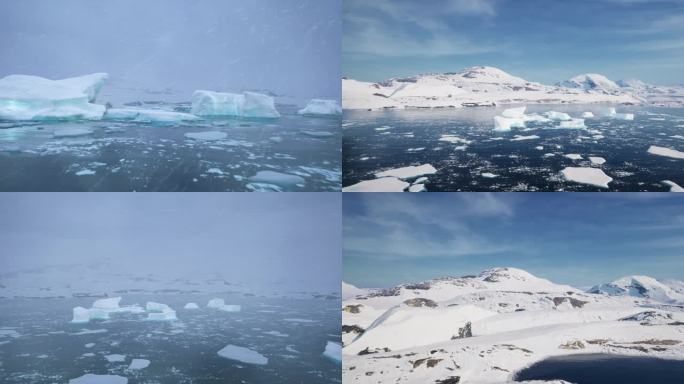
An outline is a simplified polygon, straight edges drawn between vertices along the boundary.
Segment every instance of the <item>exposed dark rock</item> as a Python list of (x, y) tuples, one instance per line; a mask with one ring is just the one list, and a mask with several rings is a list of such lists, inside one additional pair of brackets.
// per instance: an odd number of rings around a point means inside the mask
[(427, 368), (431, 368), (437, 365), (437, 364), (444, 359), (423, 358), (425, 359), (419, 359), (415, 361), (411, 362), (413, 366), (414, 369), (417, 368), (424, 363), (426, 363)]
[(440, 380), (438, 380), (434, 383), (439, 384), (456, 384), (460, 383), (460, 376), (450, 376), (450, 377)]
[(373, 354), (381, 352), (388, 352), (392, 351), (390, 349), (386, 347), (382, 348), (377, 348), (373, 350), (370, 350), (369, 347), (368, 347), (363, 350), (359, 352), (358, 353), (359, 356)]
[(557, 306), (567, 301), (575, 308), (581, 308), (586, 304), (589, 302), (585, 301), (584, 301), (568, 297), (555, 297), (552, 299), (555, 305)]
[(364, 305), (358, 304), (356, 305), (348, 305), (343, 308), (343, 311), (348, 312), (353, 314), (357, 314), (360, 313), (360, 308)]
[(412, 298), (414, 299), (409, 299), (403, 302), (405, 304), (408, 306), (413, 307), (427, 307), (434, 308), (438, 306), (438, 304), (432, 300), (423, 298)]
[(584, 349), (585, 347), (584, 343), (583, 342), (579, 340), (574, 340), (576, 341), (570, 341), (560, 345), (559, 348), (562, 349)]
[(419, 283), (415, 284), (405, 285), (405, 288), (411, 290), (429, 290), (431, 287), (429, 283), (428, 283), (422, 282), (424, 283)]
[(498, 370), (506, 372), (510, 372), (509, 370), (496, 366), (492, 366), (493, 371), (494, 370)]
[(342, 333), (351, 333), (362, 334), (366, 331), (364, 329), (356, 325), (342, 325)]

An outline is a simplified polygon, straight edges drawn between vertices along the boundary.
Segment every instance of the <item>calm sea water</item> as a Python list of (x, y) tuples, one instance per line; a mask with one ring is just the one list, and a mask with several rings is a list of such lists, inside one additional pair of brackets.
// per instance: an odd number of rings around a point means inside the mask
[[(63, 383), (87, 373), (120, 375), (128, 378), (130, 384), (145, 383), (341, 383), (341, 366), (322, 356), (327, 341), (340, 342), (339, 300), (271, 299), (238, 295), (220, 295), (227, 303), (243, 305), (240, 313), (227, 313), (206, 308), (207, 300), (215, 296), (196, 295), (128, 296), (123, 297), (122, 305), (151, 300), (168, 304), (177, 311), (178, 322), (150, 322), (142, 320), (145, 314), (114, 314), (112, 320), (70, 325), (72, 307), (80, 305), (90, 307), (94, 299), (0, 299), (0, 375), (2, 383)], [(217, 352), (228, 344), (242, 346), (257, 351), (268, 358), (268, 365), (250, 365), (218, 357)], [(150, 359), (150, 367), (140, 370), (126, 370), (132, 358)], [(126, 363), (109, 363), (104, 356), (111, 354), (126, 354)], [(199, 310), (182, 310), (186, 302), (197, 302)], [(311, 320), (309, 322), (289, 322), (287, 318)], [(85, 330), (101, 332), (80, 334)], [(85, 346), (94, 343), (89, 349)], [(267, 333), (275, 331), (277, 335)]]
[(646, 383), (673, 384), (683, 383), (684, 375), (684, 360), (668, 360), (645, 357), (634, 357), (599, 354), (576, 355), (548, 358), (518, 373), (516, 377), (517, 381), (532, 380), (565, 380), (577, 384), (642, 384)]
[[(662, 180), (670, 180), (684, 186), (684, 161), (648, 154), (647, 149), (653, 145), (684, 151), (684, 109), (618, 107), (618, 112), (636, 112), (635, 121), (617, 120), (599, 117), (606, 111), (607, 106), (587, 105), (528, 105), (528, 113), (554, 110), (568, 113), (577, 118), (585, 111), (593, 111), (598, 118), (586, 120), (587, 130), (563, 129), (547, 129), (551, 124), (529, 124), (527, 129), (514, 129), (510, 132), (494, 132), (493, 118), (505, 108), (474, 108), (391, 111), (345, 111), (343, 118), (343, 187), (374, 178), (374, 173), (387, 169), (430, 163), (439, 171), (426, 182), (427, 191), (596, 191), (600, 188), (564, 180), (559, 172), (566, 167), (598, 167), (615, 180), (609, 184), (611, 191), (668, 191), (669, 187), (662, 184)], [(471, 143), (451, 143), (438, 140), (444, 135), (453, 135)], [(591, 164), (589, 156), (605, 158), (606, 163), (600, 166)], [(512, 141), (517, 136), (540, 136), (530, 140)], [(566, 154), (580, 154), (581, 160), (567, 159)], [(498, 175), (494, 178), (482, 177), (483, 172)]]
[[(105, 121), (87, 122), (18, 122), (0, 121), (0, 190), (5, 191), (240, 191), (263, 190), (298, 191), (339, 191), (341, 182), (341, 145), (340, 118), (305, 117), (296, 115), (294, 107), (278, 106), (283, 117), (273, 120), (253, 120), (227, 119), (177, 123), (171, 125)], [(253, 182), (248, 179), (260, 171), (272, 171), (301, 177), (304, 183)], [(198, 141), (186, 138), (184, 133), (217, 131), (227, 133), (227, 139), (212, 141)], [(55, 137), (55, 132), (71, 128), (86, 128), (92, 130), (92, 134), (74, 137)], [(164, 105), (159, 103), (145, 107), (185, 111), (190, 107), (184, 104)]]

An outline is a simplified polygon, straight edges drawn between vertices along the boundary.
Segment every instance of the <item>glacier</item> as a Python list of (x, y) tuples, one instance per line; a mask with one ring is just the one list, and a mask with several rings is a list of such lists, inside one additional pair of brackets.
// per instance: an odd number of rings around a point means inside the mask
[(342, 109), (336, 100), (318, 99), (313, 99), (309, 101), (306, 107), (298, 111), (298, 114), (305, 115), (342, 115)]
[(52, 80), (37, 76), (23, 75), (10, 75), (0, 79), (0, 119), (9, 120), (72, 120), (76, 119), (97, 120), (101, 119), (105, 111), (105, 106), (93, 104), (101, 88), (108, 78), (107, 73), (95, 73), (88, 75), (58, 80)]
[(275, 106), (274, 98), (270, 96), (253, 92), (245, 92), (241, 94), (216, 92), (204, 90), (198, 90), (193, 93), (191, 100), (191, 113), (195, 115), (207, 117), (227, 116), (251, 118), (278, 118), (280, 115)]

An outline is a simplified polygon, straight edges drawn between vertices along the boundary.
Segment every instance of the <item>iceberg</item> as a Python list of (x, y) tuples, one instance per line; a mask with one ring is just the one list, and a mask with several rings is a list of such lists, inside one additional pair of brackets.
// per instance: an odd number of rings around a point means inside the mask
[(115, 375), (105, 375), (87, 374), (77, 378), (69, 380), (69, 384), (127, 384), (128, 382), (127, 378), (121, 376)]
[(551, 120), (543, 116), (536, 114), (532, 114), (528, 115), (523, 115), (522, 118), (525, 123), (529, 122), (542, 123), (550, 122)]
[(586, 120), (582, 119), (576, 119), (572, 119), (567, 121), (561, 121), (559, 127), (559, 128), (564, 129), (585, 129), (587, 128), (584, 122)]
[(341, 345), (338, 343), (328, 341), (324, 350), (323, 355), (324, 356), (328, 358), (337, 363), (341, 363)]
[(604, 116), (611, 117), (615, 115), (616, 113), (616, 108), (612, 107), (610, 107), (604, 112)]
[(200, 116), (226, 116), (256, 118), (274, 118), (281, 117), (275, 106), (273, 97), (266, 95), (253, 92), (244, 92), (243, 94), (225, 93), (202, 90), (194, 91), (191, 101), (191, 113)]
[(165, 304), (153, 302), (147, 302), (146, 306), (146, 310), (150, 312), (145, 320), (152, 321), (173, 321), (177, 320), (176, 312), (167, 305)]
[(0, 79), (0, 120), (63, 120), (80, 119), (97, 120), (101, 119), (105, 111), (105, 106), (93, 104), (108, 75), (103, 72), (89, 75), (59, 80), (51, 80), (37, 76), (21, 75), (11, 75)]
[(126, 358), (126, 356), (125, 355), (117, 354), (109, 354), (111, 355), (106, 355), (104, 356), (107, 361), (110, 362), (124, 362)]
[(594, 116), (594, 114), (592, 112), (588, 111), (589, 112), (585, 112), (582, 114), (582, 118), (593, 118)]
[(509, 131), (513, 128), (525, 128), (525, 123), (522, 117), (509, 118), (500, 116), (494, 116), (495, 126), (494, 131)]
[(92, 307), (96, 309), (102, 309), (115, 310), (120, 308), (119, 304), (122, 298), (120, 297), (114, 297), (110, 298), (96, 300), (93, 304)]
[(87, 309), (81, 306), (73, 308), (73, 318), (71, 322), (74, 323), (86, 323), (90, 321), (90, 311)]
[(336, 100), (317, 99), (313, 99), (309, 101), (306, 107), (298, 111), (298, 114), (303, 115), (338, 115), (342, 114), (342, 109)]
[(669, 148), (651, 145), (648, 149), (648, 153), (661, 156), (668, 157), (675, 159), (684, 159), (684, 152), (683, 152)]
[(525, 115), (526, 107), (524, 106), (522, 107), (513, 108), (505, 109), (501, 114), (502, 116), (508, 118), (519, 118), (524, 116)]
[(89, 311), (89, 318), (92, 320), (109, 320), (110, 318), (109, 314), (110, 310), (99, 308), (91, 308)]
[(167, 124), (185, 121), (199, 120), (198, 116), (192, 114), (161, 110), (125, 108), (109, 108), (102, 118), (106, 120), (126, 120), (145, 123), (163, 123)]
[(257, 352), (250, 349), (229, 344), (225, 347), (217, 352), (219, 356), (232, 360), (238, 361), (243, 363), (259, 365), (265, 365), (268, 363), (268, 359), (264, 356)]
[(227, 312), (240, 312), (241, 310), (241, 306), (239, 305), (229, 305), (225, 304), (224, 299), (215, 298), (211, 299), (208, 303), (206, 307), (221, 310)]
[(184, 309), (199, 309), (199, 307), (196, 303), (192, 302), (188, 303), (184, 306)]
[(545, 113), (546, 117), (552, 120), (563, 121), (568, 121), (573, 119), (566, 113), (558, 112), (554, 111), (550, 111)]

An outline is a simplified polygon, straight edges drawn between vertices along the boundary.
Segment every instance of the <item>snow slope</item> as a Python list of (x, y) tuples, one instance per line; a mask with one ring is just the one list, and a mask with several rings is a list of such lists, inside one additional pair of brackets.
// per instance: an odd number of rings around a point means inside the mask
[[(404, 284), (384, 290), (368, 290), (365, 295), (345, 296), (343, 303), (343, 381), (362, 383), (437, 383), (441, 381), (467, 383), (495, 383), (512, 382), (517, 371), (547, 357), (575, 353), (603, 353), (647, 355), (684, 360), (684, 307), (671, 304), (672, 295), (681, 293), (684, 284), (677, 282), (660, 283), (648, 277), (638, 277), (641, 286), (647, 286), (649, 294), (639, 296), (596, 294), (551, 282), (516, 268), (494, 268), (473, 276), (441, 278), (414, 284)], [(623, 288), (632, 284), (625, 278), (612, 283)]]
[[(658, 301), (666, 303), (684, 303), (684, 292), (677, 291), (668, 285), (648, 276), (637, 276), (624, 277), (609, 283), (601, 284), (593, 287), (587, 292), (615, 296), (627, 296), (652, 299)], [(677, 284), (672, 282), (670, 284)]]

